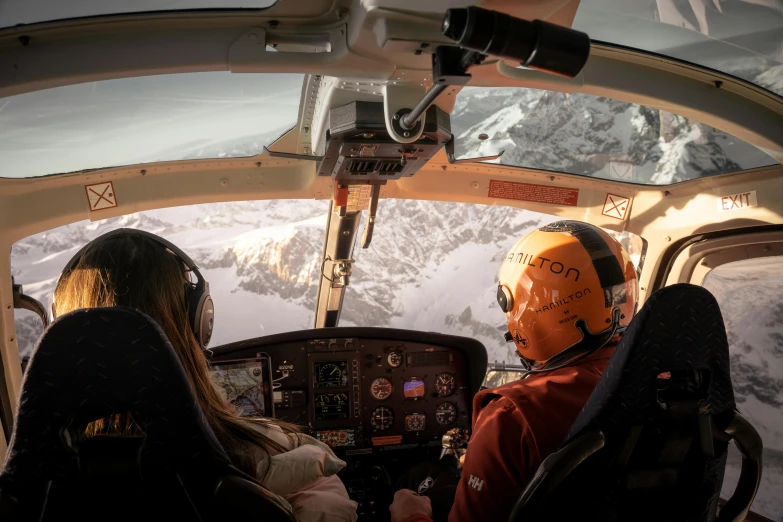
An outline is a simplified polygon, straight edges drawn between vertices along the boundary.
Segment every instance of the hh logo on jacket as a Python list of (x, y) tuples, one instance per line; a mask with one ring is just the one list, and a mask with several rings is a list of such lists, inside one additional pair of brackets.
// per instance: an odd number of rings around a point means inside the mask
[(482, 487), (484, 483), (484, 480), (481, 480), (473, 475), (471, 475), (468, 482), (470, 487), (471, 487), (477, 490), (477, 491), (481, 491)]

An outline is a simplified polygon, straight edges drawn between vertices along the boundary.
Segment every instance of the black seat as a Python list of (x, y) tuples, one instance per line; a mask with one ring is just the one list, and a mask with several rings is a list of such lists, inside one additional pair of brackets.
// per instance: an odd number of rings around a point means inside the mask
[[(30, 361), (23, 382), (17, 416), (4, 467), (0, 473), (0, 519), (4, 522), (66, 520), (100, 520), (145, 522), (151, 520), (237, 520), (294, 521), (290, 506), (233, 466), (208, 425), (183, 368), (162, 330), (148, 316), (127, 308), (98, 308), (73, 312), (58, 319), (45, 331)], [(118, 412), (129, 412), (144, 432), (144, 437), (100, 436), (85, 438), (84, 431), (89, 422)]]
[(516, 504), (509, 520), (652, 521), (715, 521), (729, 442), (733, 440), (744, 456), (740, 481), (731, 499), (720, 509), (718, 521), (743, 520), (755, 496), (761, 477), (761, 439), (753, 427), (736, 411), (730, 376), (728, 345), (723, 321), (717, 301), (706, 289), (697, 286), (680, 284), (664, 288), (653, 294), (633, 320), (593, 392), (558, 451), (546, 458)]

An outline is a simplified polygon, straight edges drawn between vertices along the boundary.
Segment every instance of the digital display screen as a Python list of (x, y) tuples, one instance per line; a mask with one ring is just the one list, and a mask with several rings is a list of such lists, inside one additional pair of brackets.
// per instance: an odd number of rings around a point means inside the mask
[(314, 401), (315, 419), (320, 420), (345, 419), (349, 418), (349, 401), (346, 393), (321, 393), (315, 395)]
[(267, 378), (268, 367), (266, 359), (231, 363), (215, 364), (210, 369), (210, 376), (222, 397), (235, 407), (240, 416), (272, 416), (271, 392)]
[(332, 447), (355, 447), (355, 435), (353, 429), (342, 429), (340, 430), (328, 430), (316, 431), (316, 439)]
[(403, 394), (406, 399), (415, 399), (419, 398), (424, 397), (425, 393), (425, 383), (421, 380), (414, 379), (409, 381), (404, 382), (403, 389)]
[(340, 361), (324, 361), (314, 362), (314, 388), (343, 387), (347, 386), (348, 370), (348, 360), (342, 360)]

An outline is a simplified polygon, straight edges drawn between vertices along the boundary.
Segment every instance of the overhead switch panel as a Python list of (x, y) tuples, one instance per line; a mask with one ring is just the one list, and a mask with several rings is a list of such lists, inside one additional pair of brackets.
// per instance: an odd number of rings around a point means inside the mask
[(325, 152), (318, 166), (318, 175), (329, 176), (338, 181), (349, 182), (384, 180), (393, 180), (411, 176), (426, 164), (452, 137), (449, 115), (433, 104), (427, 111), (424, 120), (424, 127), (421, 137), (413, 143), (401, 144), (392, 139), (386, 129), (383, 103), (357, 101), (330, 110)]

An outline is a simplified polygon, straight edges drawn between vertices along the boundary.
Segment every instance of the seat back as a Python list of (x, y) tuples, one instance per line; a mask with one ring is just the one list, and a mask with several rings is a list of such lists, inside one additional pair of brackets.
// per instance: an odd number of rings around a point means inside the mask
[(729, 353), (724, 324), (717, 302), (707, 290), (697, 286), (681, 284), (665, 288), (652, 295), (632, 321), (586, 405), (573, 424), (559, 451), (546, 458), (516, 504), (510, 520), (562, 519), (578, 516), (580, 520), (691, 521), (715, 520), (729, 441), (734, 440), (744, 453), (743, 472), (734, 496), (722, 509), (720, 520), (742, 519), (749, 508), (760, 481), (761, 439), (749, 423), (736, 412), (729, 365)]
[[(97, 308), (76, 311), (59, 318), (43, 334), (26, 369), (15, 423), (4, 466), (0, 472), (0, 518), (5, 522), (36, 520), (219, 520), (265, 513), (267, 520), (295, 520), (288, 505), (231, 465), (228, 457), (215, 437), (206, 420), (178, 358), (160, 327), (146, 315), (128, 308)], [(128, 411), (145, 435), (139, 437), (103, 436), (84, 438), (85, 427), (93, 420)]]

